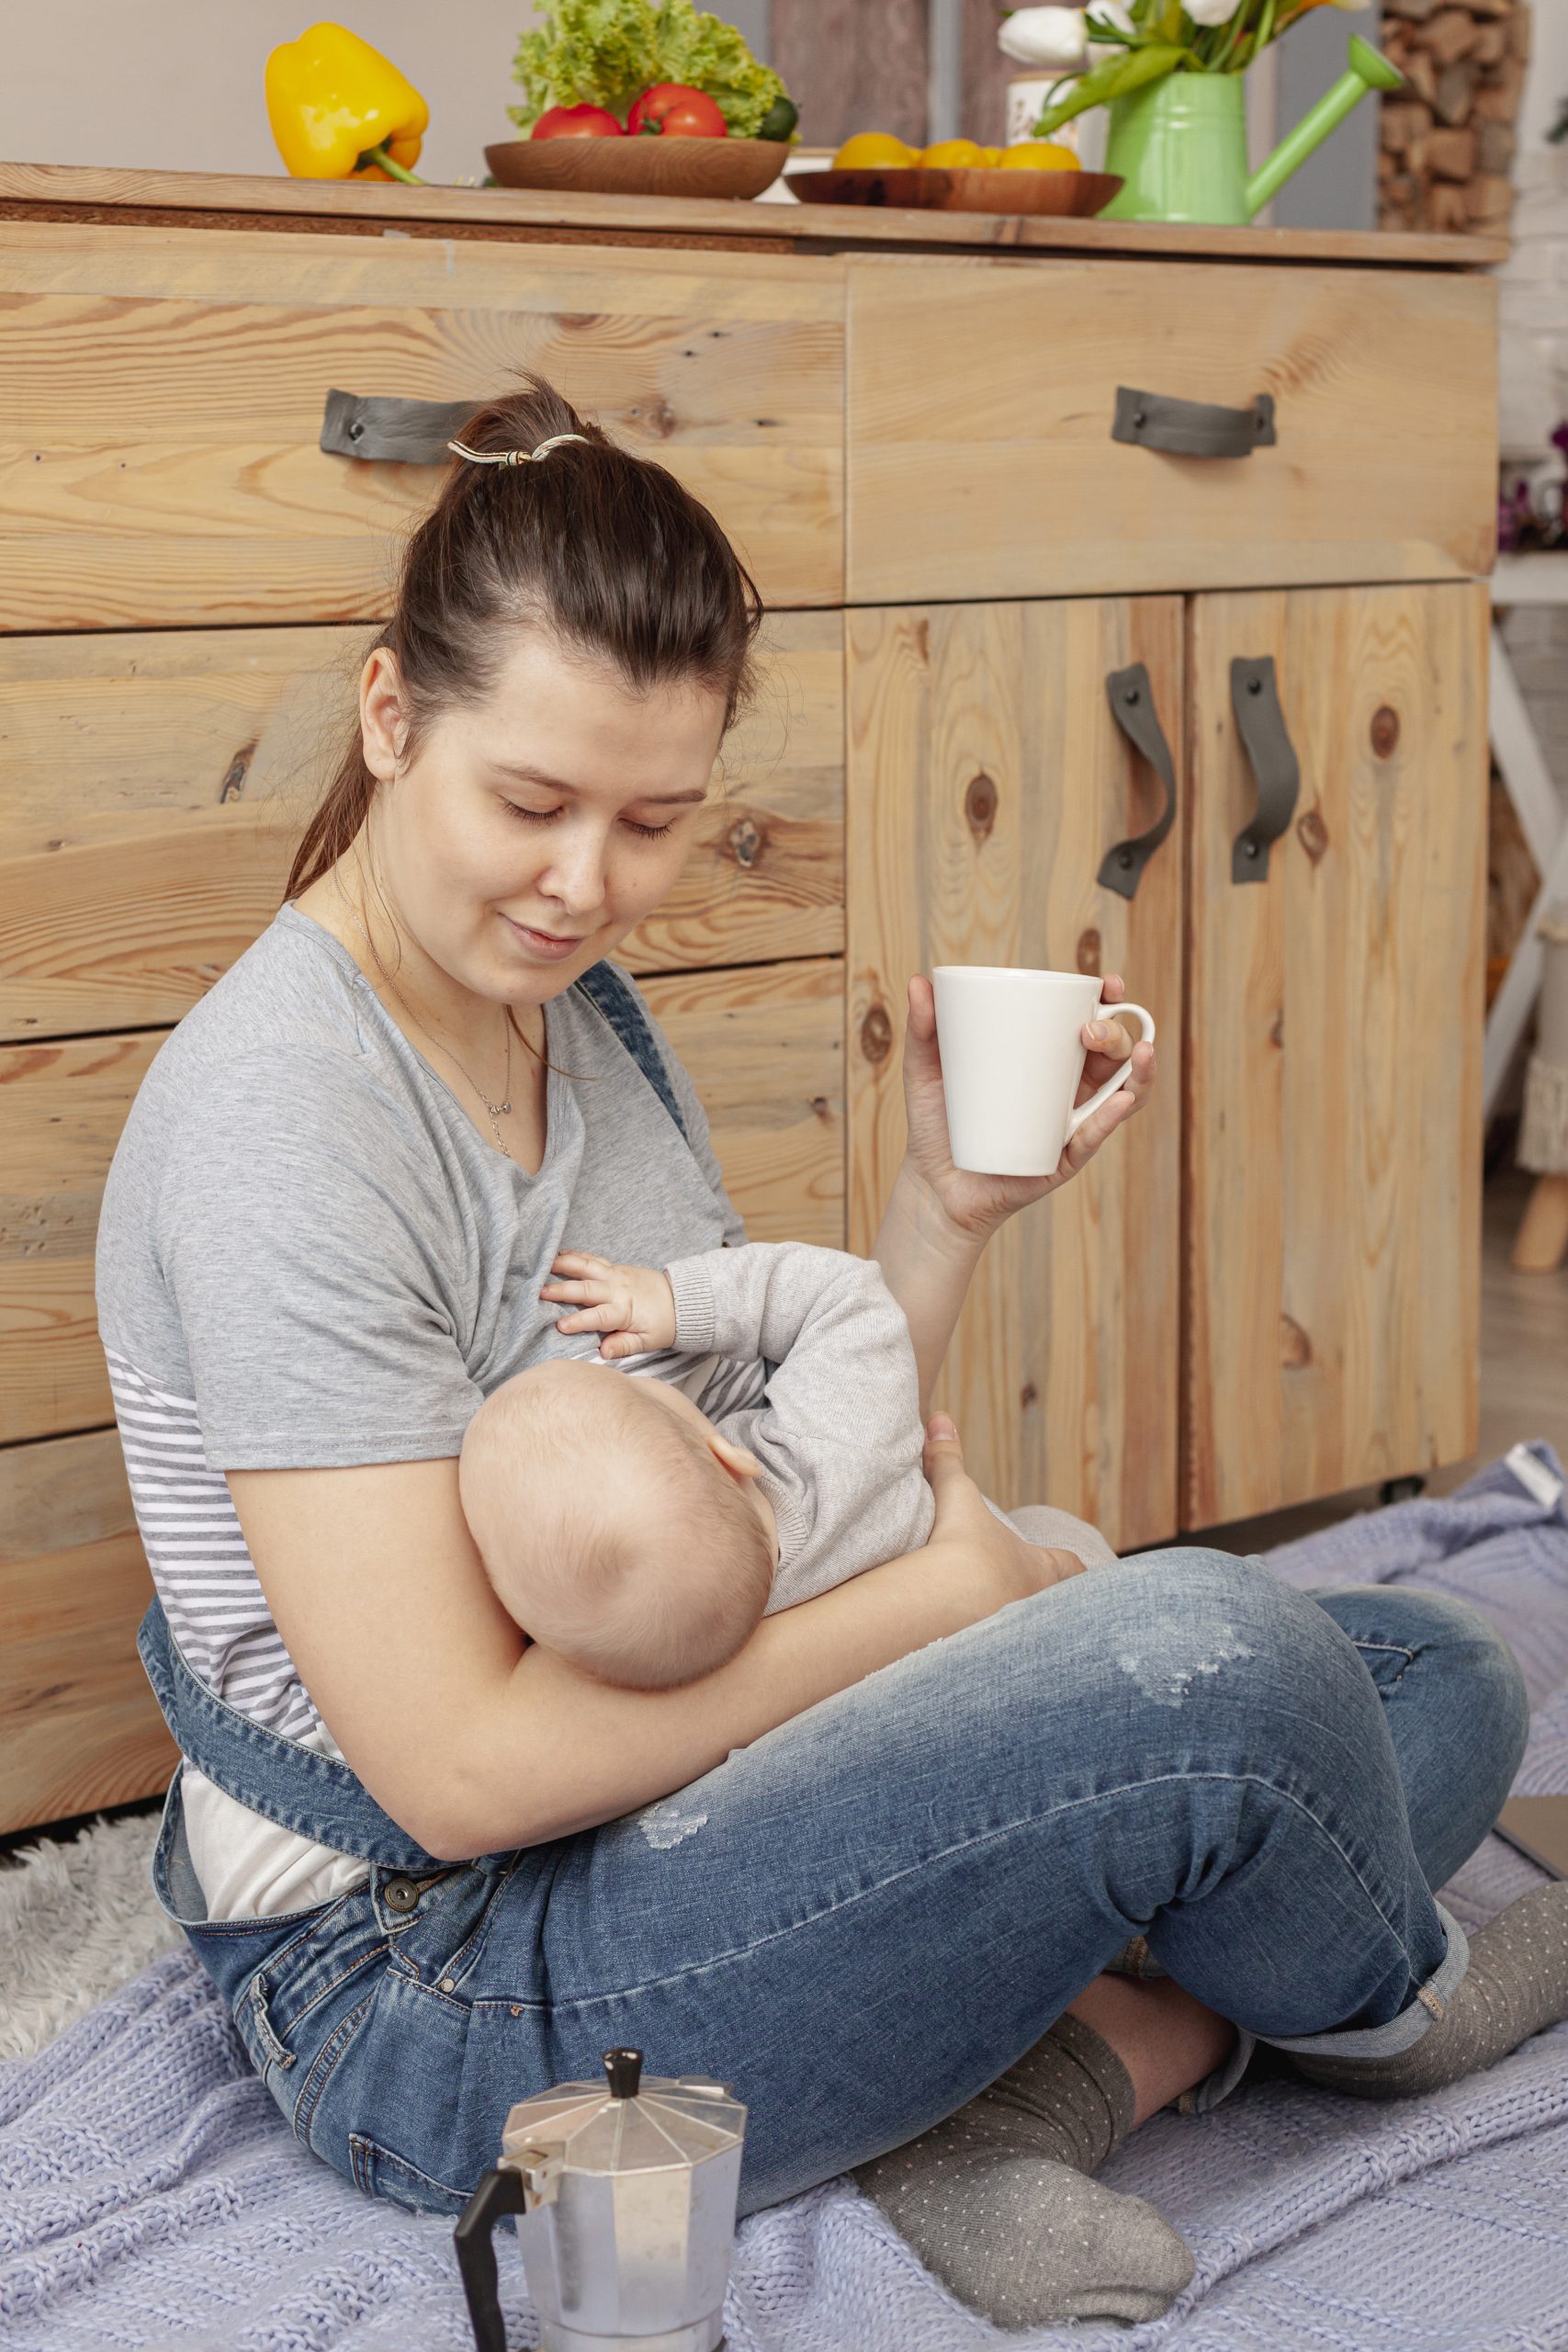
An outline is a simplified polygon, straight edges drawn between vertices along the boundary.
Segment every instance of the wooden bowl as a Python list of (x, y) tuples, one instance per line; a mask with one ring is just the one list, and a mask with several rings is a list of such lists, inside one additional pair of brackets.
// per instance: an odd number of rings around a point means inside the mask
[(507, 187), (642, 196), (751, 198), (760, 195), (779, 175), (790, 151), (786, 141), (728, 137), (712, 139), (661, 135), (616, 138), (559, 138), (507, 141), (486, 147), (486, 160), (497, 182)]
[(937, 209), (952, 211), (1091, 217), (1107, 205), (1124, 184), (1120, 175), (1075, 170), (1038, 171), (1015, 169), (908, 167), (875, 170), (829, 170), (792, 175), (788, 186), (801, 202)]

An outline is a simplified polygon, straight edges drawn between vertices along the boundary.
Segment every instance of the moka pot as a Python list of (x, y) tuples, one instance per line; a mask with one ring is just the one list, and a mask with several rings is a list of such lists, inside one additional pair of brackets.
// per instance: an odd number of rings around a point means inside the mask
[(590, 2081), (570, 2082), (513, 2106), (506, 2119), (500, 2161), (480, 2181), (455, 2230), (457, 2255), (478, 2352), (506, 2352), (491, 2232), (503, 2214), (515, 2214), (529, 2293), (539, 2316), (541, 2352), (716, 2352), (723, 2341), (722, 2310), (733, 2242), (746, 2112), (723, 2084), (697, 2076), (642, 2078), (640, 2052), (612, 2049), (604, 2057), (608, 2089)]

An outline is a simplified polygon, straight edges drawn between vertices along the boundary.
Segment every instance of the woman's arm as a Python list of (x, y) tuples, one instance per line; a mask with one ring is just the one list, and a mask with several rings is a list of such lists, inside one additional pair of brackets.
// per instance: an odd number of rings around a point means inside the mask
[(886, 1665), (1080, 1568), (1074, 1555), (1032, 1547), (995, 1519), (964, 1473), (955, 1437), (932, 1435), (926, 1464), (939, 1500), (937, 1524), (928, 1546), (762, 1622), (742, 1652), (723, 1669), (682, 1690), (620, 1690), (587, 1678), (541, 1645), (526, 1647), (491, 1591), (460, 1509), (453, 1459), (327, 1470), (232, 1472), (229, 1481), (252, 1556), (286, 1645), (347, 1761), (386, 1812), (433, 1854), (450, 1860), (542, 1842), (615, 1817), (697, 1780), (728, 1754)]
[[(1101, 1018), (1084, 1026), (1088, 1056), (1077, 1099), (1082, 1102), (1132, 1056), (1132, 1076), (1070, 1139), (1055, 1171), (1040, 1179), (991, 1176), (956, 1170), (951, 1160), (931, 983), (917, 975), (909, 980), (903, 1074), (908, 1141), (872, 1252), (909, 1324), (919, 1375), (922, 1416), (929, 1413), (931, 1398), (976, 1268), (990, 1234), (1013, 1213), (1055, 1190), (1083, 1168), (1111, 1132), (1142, 1107), (1155, 1081), (1155, 1048), (1134, 1042), (1119, 1022)], [(1122, 978), (1110, 974), (1102, 982), (1102, 1001), (1111, 1007), (1126, 995)]]

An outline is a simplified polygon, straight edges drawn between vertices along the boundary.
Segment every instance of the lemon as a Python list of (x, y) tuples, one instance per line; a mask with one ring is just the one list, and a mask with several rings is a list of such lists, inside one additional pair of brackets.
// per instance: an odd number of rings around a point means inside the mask
[(836, 152), (833, 168), (847, 170), (904, 168), (915, 164), (920, 160), (919, 152), (891, 134), (868, 132), (853, 135)]
[(1078, 157), (1072, 150), (1059, 143), (1043, 141), (1027, 141), (1010, 146), (1000, 153), (998, 167), (1005, 169), (1052, 171), (1077, 170), (1080, 168)]
[(954, 139), (939, 142), (925, 149), (918, 159), (921, 165), (933, 168), (984, 168), (987, 161), (987, 152), (969, 139)]

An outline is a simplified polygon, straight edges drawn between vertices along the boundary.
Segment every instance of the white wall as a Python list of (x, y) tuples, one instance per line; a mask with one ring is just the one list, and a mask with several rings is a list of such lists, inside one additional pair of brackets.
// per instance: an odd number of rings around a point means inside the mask
[[(1505, 455), (1529, 460), (1545, 458), (1549, 433), (1568, 415), (1568, 146), (1548, 146), (1545, 136), (1568, 93), (1568, 0), (1537, 0), (1533, 11), (1534, 47), (1521, 117), (1513, 254), (1501, 272), (1500, 432)], [(1503, 618), (1503, 636), (1546, 758), (1568, 804), (1568, 613), (1560, 608), (1516, 606)]]
[(425, 177), (448, 182), (485, 175), (484, 144), (515, 135), (504, 110), (518, 96), (510, 73), (518, 36), (535, 13), (525, 0), (21, 0), (5, 9), (5, 60), (0, 74), (0, 153), (6, 160), (271, 174), (283, 169), (267, 125), (263, 92), (264, 62), (270, 50), (331, 12), (390, 58), (431, 106), (432, 124), (419, 167)]
[(1500, 437), (1505, 455), (1523, 458), (1544, 456), (1550, 432), (1568, 414), (1568, 145), (1549, 146), (1545, 137), (1568, 93), (1568, 0), (1537, 0), (1532, 13), (1534, 47), (1526, 88), (1515, 177), (1518, 194), (1513, 223), (1514, 253), (1500, 274), (1502, 319)]

